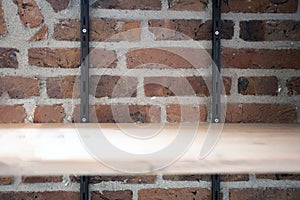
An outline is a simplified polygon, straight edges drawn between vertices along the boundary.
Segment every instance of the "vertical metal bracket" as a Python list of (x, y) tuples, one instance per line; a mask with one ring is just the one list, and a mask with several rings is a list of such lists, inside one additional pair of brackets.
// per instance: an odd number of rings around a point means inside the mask
[[(81, 62), (80, 87), (80, 101), (81, 99), (80, 108), (80, 122), (85, 123), (89, 122), (89, 56), (88, 58), (89, 50), (89, 0), (81, 0), (81, 9), (80, 18), (81, 26), (80, 31), (81, 49), (80, 53), (81, 51), (80, 58)], [(81, 176), (80, 179), (80, 200), (89, 200), (89, 177), (87, 176)]]
[[(220, 58), (221, 50), (220, 46), (221, 44), (221, 0), (213, 0), (213, 16), (212, 39), (212, 56), (213, 60), (212, 73), (212, 123), (220, 123), (221, 117), (221, 81), (222, 81), (220, 73), (221, 73), (221, 62)], [(212, 200), (220, 200), (220, 176), (218, 175), (212, 175), (212, 184), (211, 188), (212, 192)]]

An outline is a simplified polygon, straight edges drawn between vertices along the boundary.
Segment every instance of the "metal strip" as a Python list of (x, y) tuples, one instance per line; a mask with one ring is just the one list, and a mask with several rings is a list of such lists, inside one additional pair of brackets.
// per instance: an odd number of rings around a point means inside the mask
[[(221, 109), (221, 74), (220, 76), (221, 70), (221, 62), (220, 58), (221, 50), (220, 46), (221, 44), (221, 0), (213, 0), (213, 14), (212, 47), (212, 56), (213, 60), (212, 75), (212, 123), (220, 123)], [(220, 200), (220, 176), (218, 175), (212, 175), (212, 200)]]
[[(80, 17), (81, 23), (81, 27), (80, 31), (81, 33), (80, 37), (81, 43), (81, 55), (80, 53), (81, 59), (81, 65), (80, 86), (80, 97), (81, 101), (80, 108), (80, 122), (85, 123), (89, 122), (89, 56), (88, 58), (89, 50), (89, 0), (81, 0), (81, 19)], [(89, 200), (89, 177), (87, 176), (84, 176), (80, 177), (80, 200)]]

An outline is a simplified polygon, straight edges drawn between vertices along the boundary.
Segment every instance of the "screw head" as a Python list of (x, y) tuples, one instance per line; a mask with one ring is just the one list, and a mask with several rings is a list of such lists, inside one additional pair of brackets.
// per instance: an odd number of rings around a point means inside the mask
[(215, 35), (219, 35), (221, 33), (219, 31), (215, 31)]
[(86, 118), (82, 118), (82, 122), (86, 122), (88, 120)]
[(82, 28), (82, 32), (85, 33), (87, 32), (87, 29), (84, 28), (83, 30)]
[(219, 121), (219, 119), (217, 118), (213, 120), (216, 122), (214, 123), (218, 123)]

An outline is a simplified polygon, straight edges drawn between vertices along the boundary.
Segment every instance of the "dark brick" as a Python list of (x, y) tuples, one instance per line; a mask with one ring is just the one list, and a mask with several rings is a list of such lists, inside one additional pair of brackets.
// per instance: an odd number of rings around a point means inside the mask
[(25, 183), (36, 183), (53, 182), (62, 182), (62, 176), (22, 176), (22, 182)]
[(163, 175), (163, 179), (165, 180), (178, 181), (211, 181), (211, 175)]
[(102, 193), (100, 192), (92, 192), (91, 195), (91, 200), (132, 200), (133, 194), (131, 190), (124, 190), (120, 191), (103, 191)]
[[(100, 19), (92, 19), (90, 23), (90, 41), (109, 41), (113, 42), (120, 41), (125, 41), (134, 42), (140, 40), (140, 22), (136, 21), (129, 20), (125, 20), (107, 19), (104, 18)], [(54, 32), (54, 38), (57, 40), (61, 40), (80, 41), (80, 24), (79, 20), (75, 19), (62, 19), (59, 23), (55, 25)]]
[[(90, 176), (89, 179), (89, 183), (93, 183), (93, 184), (97, 183), (113, 181), (114, 182), (120, 182), (130, 184), (154, 184), (156, 180), (156, 175), (134, 175), (136, 176), (129, 175), (125, 175), (123, 176)], [(70, 176), (71, 181), (74, 182), (80, 182), (80, 176)]]
[[(10, 176), (0, 176), (0, 185), (9, 185), (13, 183), (14, 182), (14, 178)], [(0, 108), (1, 110), (1, 106)]]
[(249, 181), (249, 175), (247, 174), (228, 174), (226, 175), (221, 175), (220, 178), (221, 181), (233, 182), (234, 181)]
[(228, 104), (227, 107), (226, 118), (226, 122), (235, 123), (242, 123), (240, 122), (247, 123), (293, 123), (295, 122), (297, 118), (297, 114), (296, 107), (294, 106), (274, 104)]
[(63, 191), (43, 192), (23, 192), (17, 191), (15, 192), (1, 192), (0, 195), (0, 199), (7, 200), (51, 200), (63, 199), (66, 200), (73, 200), (81, 198), (79, 192), (69, 192)]
[(300, 189), (282, 189), (272, 188), (268, 188), (266, 189), (230, 189), (229, 192), (229, 196), (230, 200), (250, 199), (261, 200), (283, 200), (281, 199), (288, 200), (299, 200), (300, 193)]
[(161, 1), (159, 0), (130, 0), (126, 1), (122, 0), (98, 0), (90, 6), (93, 8), (112, 9), (121, 9), (132, 10), (136, 9), (145, 10), (160, 10), (161, 8)]
[(269, 95), (276, 96), (278, 93), (278, 81), (277, 77), (273, 76), (269, 76), (271, 77), (239, 77), (238, 82), (238, 93), (245, 95)]
[(47, 1), (52, 7), (55, 12), (58, 12), (67, 8), (69, 4), (70, 0), (47, 0)]
[(256, 174), (256, 178), (259, 179), (264, 179), (279, 180), (300, 180), (300, 174)]
[(50, 98), (78, 98), (79, 96), (79, 81), (78, 77), (74, 76), (65, 76), (63, 77), (55, 77), (47, 78), (47, 84), (46, 82), (47, 89), (47, 93)]
[(0, 68), (18, 68), (18, 63), (17, 54), (19, 51), (20, 50), (13, 48), (1, 48), (0, 46)]
[(207, 110), (205, 105), (185, 105), (171, 104), (173, 105), (168, 105), (166, 109), (167, 115), (167, 121), (172, 123), (177, 122), (175, 123), (184, 122), (205, 122), (207, 119)]
[(289, 96), (294, 95), (299, 95), (300, 93), (300, 77), (293, 77), (287, 80), (286, 81), (286, 86), (288, 90), (288, 94)]
[(290, 40), (293, 41), (299, 41), (300, 39), (300, 21), (286, 20), (276, 20), (264, 21), (258, 20), (255, 20), (251, 21), (244, 21), (240, 22), (240, 38), (241, 38), (246, 41), (277, 41), (275, 40), (284, 41)]
[(210, 190), (206, 189), (192, 188), (177, 188), (173, 189), (145, 189), (139, 190), (138, 195), (138, 199), (141, 200), (155, 200), (159, 199), (168, 200), (184, 200), (182, 199), (189, 200), (202, 200), (211, 199), (211, 194)]
[(37, 79), (33, 78), (27, 78), (21, 77), (15, 76), (17, 77), (10, 76), (6, 76), (4, 77), (0, 77), (0, 96), (4, 93), (8, 93), (9, 97), (11, 98), (15, 98), (19, 99), (28, 98), (34, 96), (38, 96), (39, 94), (39, 82)]
[(223, 0), (222, 3), (222, 12), (233, 12), (254, 13), (293, 13), (297, 12), (298, 1), (296, 0), (268, 0), (250, 1), (230, 0)]
[(223, 48), (221, 57), (222, 59), (222, 63), (225, 68), (237, 68), (248, 69), (246, 68), (255, 69), (300, 69), (300, 50), (296, 49), (280, 50), (256, 49), (239, 49)]
[(5, 34), (8, 33), (7, 27), (5, 19), (4, 12), (2, 6), (2, 1), (0, 1), (0, 36)]
[(1, 105), (0, 108), (0, 123), (24, 123), (24, 120), (26, 116), (26, 112), (23, 106), (21, 105), (16, 105), (10, 106), (6, 105)]
[[(155, 36), (157, 40), (186, 40), (190, 39), (197, 40), (211, 40), (211, 32), (212, 22), (210, 21), (203, 22), (202, 20), (174, 20), (149, 20), (149, 29)], [(233, 36), (233, 30), (234, 22), (227, 20), (223, 20), (221, 26), (222, 26), (221, 35), (221, 39), (231, 39)]]
[(168, 5), (170, 10), (181, 11), (185, 10), (190, 11), (205, 11), (208, 5), (208, 0), (201, 0), (197, 1), (193, 0), (168, 0)]
[(57, 104), (58, 105), (40, 105), (35, 108), (34, 117), (34, 123), (62, 123), (65, 116), (64, 109), (62, 106)]

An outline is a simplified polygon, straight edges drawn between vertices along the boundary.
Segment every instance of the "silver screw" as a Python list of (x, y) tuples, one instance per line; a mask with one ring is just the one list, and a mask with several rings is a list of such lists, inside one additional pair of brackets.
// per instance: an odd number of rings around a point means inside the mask
[(84, 28), (83, 30), (82, 28), (82, 32), (85, 33), (87, 32), (87, 29)]
[(86, 118), (82, 118), (82, 122), (86, 122), (88, 120)]
[(214, 121), (217, 123), (219, 122), (219, 119), (216, 118)]
[(219, 35), (221, 33), (219, 31), (215, 31), (215, 35)]

